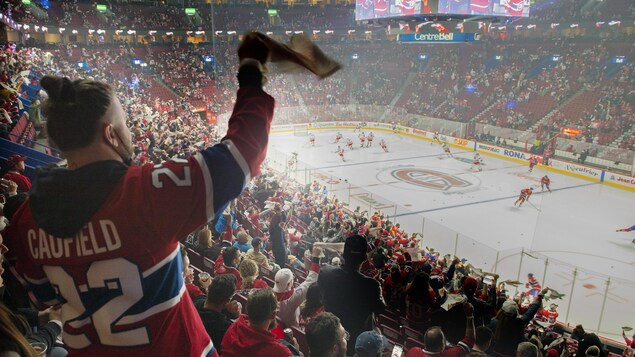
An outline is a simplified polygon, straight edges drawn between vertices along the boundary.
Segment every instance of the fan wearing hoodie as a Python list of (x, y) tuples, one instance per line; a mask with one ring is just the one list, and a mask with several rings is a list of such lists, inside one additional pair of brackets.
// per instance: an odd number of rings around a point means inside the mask
[(305, 254), (304, 266), (308, 273), (306, 280), (294, 289), (294, 275), (290, 269), (284, 268), (278, 271), (275, 276), (275, 283), (273, 290), (280, 305), (278, 313), (278, 317), (282, 320), (283, 327), (287, 328), (294, 327), (300, 327), (299, 322), (300, 318), (300, 306), (306, 299), (307, 293), (310, 286), (317, 283), (320, 267), (319, 261), (322, 250), (318, 247), (314, 247), (311, 254)]
[(231, 200), (239, 195), (250, 178), (258, 175), (265, 157), (269, 131), (273, 117), (274, 99), (263, 91), (263, 65), (268, 61), (269, 51), (264, 43), (253, 36), (246, 36), (238, 51), (239, 60), (237, 99), (229, 121), (227, 134), (220, 142), (184, 159), (175, 159), (156, 165), (129, 166), (134, 151), (125, 112), (113, 88), (104, 82), (82, 79), (72, 81), (67, 78), (45, 76), (40, 83), (49, 95), (42, 108), (47, 117), (47, 132), (67, 160), (67, 168), (43, 168), (38, 171), (27, 201), (15, 213), (6, 235), (7, 244), (13, 253), (9, 260), (38, 303), (51, 306), (61, 304), (64, 338), (70, 356), (83, 355), (97, 356), (130, 355), (161, 356), (217, 356), (216, 351), (186, 290), (182, 273), (183, 261), (179, 252), (179, 240), (214, 218)]
[(269, 331), (276, 327), (276, 314), (278, 310), (278, 302), (271, 288), (266, 288), (257, 290), (249, 296), (247, 304), (248, 308), (247, 315), (241, 315), (229, 328), (225, 334), (221, 344), (223, 353), (223, 357), (285, 357), (292, 356), (291, 350), (278, 341), (273, 333)]

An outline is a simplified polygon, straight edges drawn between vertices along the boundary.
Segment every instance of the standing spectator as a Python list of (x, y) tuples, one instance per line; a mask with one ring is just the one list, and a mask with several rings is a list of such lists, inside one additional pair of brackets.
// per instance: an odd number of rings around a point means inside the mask
[(487, 296), (489, 301), (485, 301), (476, 297), (476, 294), (478, 286), (478, 282), (475, 278), (468, 276), (463, 282), (462, 286), (464, 294), (465, 294), (468, 300), (474, 307), (475, 326), (489, 325), (491, 319), (495, 313), (495, 304), (497, 296), (495, 287), (496, 285), (496, 280), (491, 284), (483, 283), (483, 294), (480, 296)]
[[(350, 334), (354, 342), (363, 331), (368, 331), (374, 329), (374, 315), (383, 312), (385, 305), (381, 292), (381, 287), (377, 280), (362, 275), (359, 271), (360, 266), (367, 260), (367, 254), (368, 244), (365, 238), (359, 235), (354, 235), (346, 239), (343, 252), (344, 264), (341, 268), (335, 268), (325, 269), (318, 278), (318, 283), (323, 295), (325, 311), (331, 312), (340, 318), (343, 326)], [(355, 351), (351, 348), (347, 351), (347, 355), (353, 355)]]
[(600, 357), (606, 357), (606, 354), (604, 353), (602, 344), (599, 338), (596, 334), (592, 333), (587, 333), (581, 325), (577, 325), (572, 332), (571, 337), (578, 341), (578, 349), (575, 357), (584, 357), (586, 352), (589, 347), (593, 346), (597, 346), (600, 351)]
[[(47, 132), (68, 161), (68, 169), (57, 168), (40, 170), (28, 201), (14, 216), (6, 237), (17, 263), (16, 269), (25, 279), (35, 298), (49, 305), (62, 304), (64, 342), (70, 353), (110, 356), (122, 353), (144, 355), (201, 356), (218, 355), (190, 299), (185, 295), (178, 241), (214, 217), (217, 212), (241, 192), (250, 177), (258, 175), (266, 150), (269, 128), (273, 115), (274, 99), (262, 90), (263, 76), (261, 70), (269, 55), (266, 45), (254, 37), (247, 37), (237, 52), (241, 63), (238, 72), (239, 89), (233, 113), (229, 120), (227, 134), (221, 143), (182, 160), (168, 161), (158, 165), (128, 166), (132, 155), (131, 134), (126, 124), (124, 112), (111, 87), (102, 82), (44, 76), (40, 83), (49, 96), (43, 110), (47, 117)], [(38, 249), (29, 249), (28, 242), (36, 241)], [(83, 324), (74, 324), (80, 318)]]
[(424, 350), (418, 347), (411, 348), (406, 355), (406, 357), (422, 357), (427, 356), (456, 357), (466, 357), (470, 352), (475, 340), (474, 321), (473, 315), (474, 309), (470, 303), (464, 303), (464, 310), (466, 319), (465, 336), (456, 346), (448, 348), (446, 339), (444, 334), (440, 327), (436, 326), (429, 328), (424, 335)]
[(241, 289), (245, 290), (254, 288), (257, 289), (269, 287), (265, 281), (258, 279), (258, 265), (252, 260), (248, 259), (244, 259), (239, 266), (239, 271), (242, 278), (242, 285)]
[(340, 319), (332, 313), (327, 312), (323, 312), (310, 321), (306, 328), (306, 337), (311, 356), (330, 357), (342, 357), (346, 356), (347, 346), (350, 336), (340, 323)]
[(484, 326), (478, 326), (475, 331), (475, 342), (471, 352), (467, 357), (491, 357), (486, 351), (488, 350), (491, 344), (493, 333), (488, 327)]
[(259, 289), (249, 296), (247, 305), (248, 307), (247, 315), (242, 315), (230, 326), (225, 335), (222, 342), (223, 357), (283, 357), (292, 356), (291, 350), (277, 340), (270, 330), (276, 326), (276, 313), (279, 306), (273, 291), (269, 288), (264, 289)]
[(310, 286), (317, 283), (318, 277), (320, 271), (319, 258), (322, 251), (320, 247), (314, 247), (310, 258), (305, 258), (304, 266), (308, 273), (306, 279), (296, 288), (294, 288), (294, 275), (290, 269), (284, 268), (278, 271), (275, 276), (275, 283), (273, 290), (280, 305), (278, 315), (282, 321), (283, 327), (299, 327), (300, 306), (306, 299), (307, 292)]
[(222, 350), (221, 343), (226, 332), (232, 324), (231, 318), (237, 318), (240, 314), (242, 307), (237, 301), (230, 301), (236, 290), (236, 280), (234, 276), (228, 274), (215, 277), (208, 289), (206, 298), (197, 298), (194, 303), (205, 328), (212, 341), (216, 347), (219, 354), (222, 354)]
[(249, 259), (254, 261), (260, 266), (270, 270), (274, 268), (271, 265), (267, 256), (263, 254), (261, 250), (262, 246), (262, 240), (259, 238), (253, 238), (251, 243), (252, 247), (245, 255), (245, 259)]
[(278, 266), (283, 267), (285, 266), (287, 260), (286, 245), (285, 246), (284, 232), (282, 228), (284, 225), (283, 217), (280, 205), (276, 204), (274, 208), (274, 212), (269, 222), (269, 231), (270, 235), (269, 240), (271, 244), (271, 248), (275, 258), (275, 262)]
[(386, 338), (377, 332), (375, 331), (365, 331), (360, 334), (357, 339), (355, 345), (356, 357), (381, 357), (388, 346), (388, 342)]
[(437, 300), (436, 294), (430, 285), (430, 278), (428, 274), (422, 271), (416, 273), (413, 280), (406, 289), (406, 316), (415, 325), (410, 327), (425, 332), (425, 330), (429, 325), (432, 310), (439, 307)]
[(14, 154), (9, 156), (7, 160), (6, 165), (8, 172), (2, 176), (3, 178), (14, 182), (18, 185), (17, 192), (28, 192), (31, 187), (31, 183), (30, 179), (22, 174), (26, 168), (24, 163), (27, 159), (27, 157), (18, 155), (19, 154)]
[(498, 312), (495, 318), (491, 320), (489, 328), (494, 332), (492, 351), (494, 356), (508, 356), (514, 354), (519, 343), (524, 340), (524, 330), (527, 325), (532, 319), (541, 306), (543, 296), (547, 291), (546, 287), (540, 292), (536, 298), (530, 305), (527, 310), (523, 315), (519, 315), (518, 310), (518, 304), (512, 300), (507, 300), (503, 303), (502, 307)]

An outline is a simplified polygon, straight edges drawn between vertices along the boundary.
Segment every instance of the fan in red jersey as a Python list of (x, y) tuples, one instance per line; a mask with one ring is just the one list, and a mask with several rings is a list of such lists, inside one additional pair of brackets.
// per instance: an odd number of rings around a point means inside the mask
[(265, 156), (275, 100), (262, 90), (264, 65), (269, 57), (268, 47), (259, 39), (247, 36), (238, 51), (239, 60), (237, 100), (228, 124), (227, 134), (220, 143), (185, 159), (175, 159), (155, 165), (128, 166), (132, 155), (131, 133), (126, 124), (126, 115), (112, 88), (103, 82), (44, 76), (40, 83), (50, 96), (42, 108), (47, 117), (47, 133), (67, 158), (68, 168), (39, 169), (28, 200), (14, 215), (5, 236), (11, 255), (7, 257), (18, 277), (29, 289), (34, 302), (40, 305), (61, 305), (64, 339), (70, 355), (112, 356), (118, 355), (177, 356), (214, 356), (218, 355), (186, 291), (183, 274), (183, 262), (179, 249), (179, 240), (213, 218), (235, 197), (239, 195), (250, 178), (258, 174)]

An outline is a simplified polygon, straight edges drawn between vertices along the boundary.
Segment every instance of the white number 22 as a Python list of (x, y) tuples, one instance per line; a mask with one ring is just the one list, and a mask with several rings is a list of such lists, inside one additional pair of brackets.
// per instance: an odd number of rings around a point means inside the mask
[[(171, 169), (163, 166), (163, 164), (155, 165), (152, 175), (152, 183), (154, 187), (159, 188), (163, 188), (163, 183), (160, 178), (160, 175), (164, 174), (166, 176), (178, 187), (189, 186), (192, 184), (190, 166), (183, 166), (183, 171), (184, 177), (180, 177), (175, 174)], [(179, 159), (178, 158), (170, 160), (176, 163), (188, 163), (188, 161), (184, 159)]]
[[(113, 330), (122, 324), (122, 318), (128, 309), (142, 299), (143, 291), (140, 272), (136, 265), (122, 258), (93, 262), (86, 273), (87, 285), (78, 286), (71, 276), (66, 271), (60, 267), (45, 266), (44, 269), (52, 285), (57, 287), (67, 302), (64, 306), (62, 320), (70, 324), (74, 328), (79, 328), (92, 322), (102, 345), (128, 347), (149, 344), (149, 335), (146, 327), (139, 327), (128, 330), (115, 332)], [(85, 319), (79, 320), (80, 316), (86, 312), (85, 307), (80, 297), (80, 292), (85, 292), (94, 288), (121, 289), (121, 294), (109, 300)], [(83, 349), (94, 343), (84, 334), (70, 334), (66, 332), (64, 336), (64, 342), (73, 349)]]

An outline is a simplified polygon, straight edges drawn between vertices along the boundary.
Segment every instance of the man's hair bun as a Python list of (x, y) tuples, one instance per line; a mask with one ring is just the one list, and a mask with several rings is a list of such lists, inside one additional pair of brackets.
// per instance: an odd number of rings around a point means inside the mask
[(58, 101), (68, 101), (73, 102), (75, 99), (75, 93), (74, 84), (67, 78), (49, 76), (45, 76), (40, 80), (40, 85), (45, 89), (49, 96), (49, 100)]

